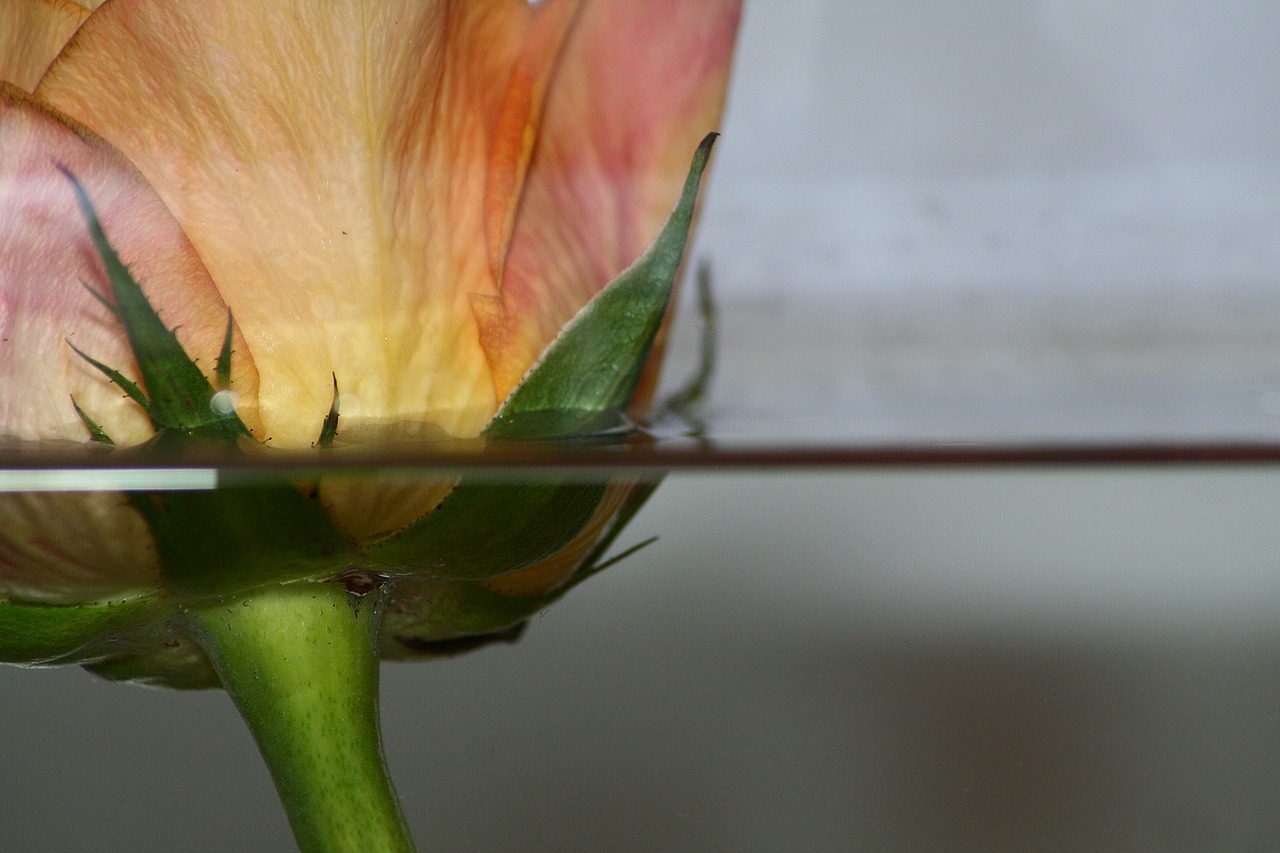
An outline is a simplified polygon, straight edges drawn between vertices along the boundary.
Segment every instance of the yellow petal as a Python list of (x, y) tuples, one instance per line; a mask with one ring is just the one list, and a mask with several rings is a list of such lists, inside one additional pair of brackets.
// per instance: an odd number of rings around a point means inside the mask
[(110, 139), (138, 166), (183, 224), (243, 330), (261, 375), (262, 417), (272, 446), (310, 446), (331, 403), (333, 373), (340, 383), (343, 424), (433, 424), (454, 435), (475, 435), (499, 404), (470, 305), (471, 293), (496, 293), (487, 251), (484, 206), (487, 160), (504, 91), (536, 12), (523, 0), (373, 0), (188, 3), (112, 0), (91, 18), (42, 81), (39, 94)]
[(0, 81), (9, 82), (29, 92), (33, 90), (50, 64), (96, 6), (96, 2), (76, 3), (69, 0), (4, 0), (0, 5)]
[[(32, 440), (83, 442), (90, 438), (71, 405), (71, 397), (121, 445), (147, 439), (152, 431), (142, 411), (96, 370), (77, 356), (67, 343), (132, 378), (138, 377), (121, 325), (85, 288), (108, 295), (110, 287), (67, 178), (56, 168), (61, 164), (79, 178), (95, 205), (108, 236), (166, 324), (176, 328), (182, 344), (212, 378), (226, 327), (227, 309), (180, 228), (141, 177), (119, 154), (86, 130), (71, 125), (17, 90), (0, 88), (0, 298), (0, 436)], [(255, 427), (257, 374), (239, 335), (233, 341), (232, 385), (247, 424)]]
[(637, 259), (653, 240), (677, 201), (693, 151), (704, 136), (718, 127), (741, 9), (739, 0), (586, 0), (551, 80), (538, 137), (519, 206), (498, 299), (476, 300), (477, 314), (490, 333), (484, 336), (500, 396), (506, 396), (565, 323), (601, 288)]

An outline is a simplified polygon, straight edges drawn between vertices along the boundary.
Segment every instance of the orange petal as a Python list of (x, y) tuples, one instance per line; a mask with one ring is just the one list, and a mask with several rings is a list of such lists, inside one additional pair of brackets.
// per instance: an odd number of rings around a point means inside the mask
[[(0, 435), (21, 439), (86, 441), (89, 437), (71, 405), (71, 397), (120, 444), (142, 442), (152, 432), (143, 412), (102, 375), (74, 354), (67, 342), (127, 375), (138, 378), (121, 325), (84, 287), (105, 295), (111, 291), (67, 178), (56, 167), (61, 164), (77, 176), (90, 194), (109, 238), (167, 324), (177, 328), (180, 341), (211, 378), (225, 331), (228, 310), (181, 230), (154, 192), (119, 154), (89, 132), (72, 126), (17, 90), (0, 88), (0, 387)], [(238, 336), (232, 366), (233, 386), (247, 423), (254, 427), (257, 375)]]
[(475, 300), (477, 313), (490, 333), (485, 338), (500, 398), (507, 395), (562, 327), (594, 294), (635, 260), (654, 239), (677, 200), (693, 152), (705, 134), (718, 128), (741, 8), (741, 0), (586, 0), (551, 82), (538, 139), (520, 202), (499, 297)]
[(538, 133), (547, 86), (564, 42), (581, 4), (580, 0), (556, 1), (542, 6), (510, 74), (495, 126), (485, 192), (486, 233), (494, 281), (500, 281), (524, 183)]
[(523, 0), (407, 0), (160, 3), (144, 0), (112, 0), (91, 18), (42, 81), (39, 94), (110, 139), (139, 167), (181, 221), (243, 329), (261, 375), (262, 418), (274, 446), (309, 446), (331, 402), (333, 373), (342, 389), (342, 424), (431, 424), (457, 436), (477, 433), (498, 405), (470, 302), (470, 293), (495, 293), (486, 244), (484, 209), (486, 167), (503, 93), (536, 12)]
[(100, 1), (79, 3), (68, 0), (5, 0), (0, 5), (0, 81), (9, 82), (27, 91), (32, 91), (50, 64)]

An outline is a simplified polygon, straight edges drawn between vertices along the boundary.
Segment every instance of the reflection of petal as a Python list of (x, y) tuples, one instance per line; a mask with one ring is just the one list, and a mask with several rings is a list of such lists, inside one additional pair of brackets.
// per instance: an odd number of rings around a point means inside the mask
[[(85, 289), (86, 284), (102, 295), (110, 291), (68, 179), (55, 168), (60, 164), (76, 174), (86, 188), (117, 251), (139, 279), (154, 307), (211, 378), (225, 332), (227, 309), (173, 218), (135, 170), (108, 146), (82, 130), (73, 128), (21, 96), (0, 93), (0, 244), (0, 422), (0, 436), (37, 440), (87, 440), (88, 434), (72, 408), (71, 397), (119, 443), (137, 443), (150, 435), (150, 427), (140, 409), (70, 349), (69, 341), (89, 355), (132, 376), (137, 376), (121, 325)], [(238, 344), (233, 361), (233, 388), (248, 424), (253, 427), (257, 376), (244, 346)]]
[(547, 97), (538, 146), (528, 173), (502, 283), (500, 305), (491, 300), (477, 304), (478, 314), (492, 327), (502, 329), (488, 337), (500, 397), (506, 394), (563, 326), (600, 288), (613, 279), (648, 247), (675, 205), (693, 153), (701, 139), (718, 125), (741, 6), (740, 0), (588, 0), (564, 49)]
[(101, 0), (89, 0), (79, 3), (68, 0), (4, 0), (0, 5), (0, 80), (14, 84), (27, 91), (32, 91), (50, 64)]
[(570, 579), (618, 512), (636, 484), (631, 481), (617, 481), (609, 485), (589, 521), (573, 539), (552, 556), (532, 566), (482, 582), (481, 585), (501, 594), (519, 596), (537, 596), (549, 593)]
[[(335, 523), (348, 540), (358, 543), (402, 529), (434, 509), (454, 487), (455, 478), (446, 476), (436, 479), (424, 477), (418, 472), (399, 474), (393, 470), (373, 472), (362, 470), (355, 474), (327, 476), (321, 480), (318, 497)], [(339, 442), (325, 452), (326, 461), (340, 464), (344, 454), (350, 451), (367, 453), (373, 451), (396, 453), (398, 441), (406, 442), (398, 446), (409, 453), (440, 442), (448, 437), (421, 425), (395, 425), (389, 429), (358, 424), (351, 428), (341, 429)]]
[(122, 597), (155, 590), (160, 584), (159, 562), (147, 526), (119, 493), (38, 493), (30, 494), (0, 494), (0, 598), (67, 604)]
[(495, 293), (485, 244), (484, 197), (487, 163), (505, 86), (535, 12), (524, 0), (414, 0), (170, 3), (112, 0), (89, 20), (40, 85), (39, 94), (107, 137), (138, 165), (181, 221), (242, 327), (262, 376), (261, 400), (266, 432), (275, 446), (308, 446), (331, 401), (331, 373), (344, 389), (343, 421), (431, 422), (454, 434), (476, 434), (498, 403), (470, 307), (470, 293)]

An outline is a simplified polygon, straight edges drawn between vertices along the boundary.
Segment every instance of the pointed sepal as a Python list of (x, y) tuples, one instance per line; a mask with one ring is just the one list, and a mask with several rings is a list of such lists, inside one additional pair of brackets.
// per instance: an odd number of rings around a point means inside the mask
[[(211, 440), (234, 440), (250, 434), (236, 414), (211, 405), (216, 391), (182, 347), (173, 331), (166, 327), (106, 236), (94, 207), (83, 186), (69, 170), (62, 168), (63, 172), (70, 182), (107, 275), (114, 300), (114, 313), (122, 323), (146, 390), (145, 404), (140, 400), (157, 432), (167, 430), (198, 435)], [(120, 373), (75, 350), (83, 357), (106, 374), (137, 401), (138, 386), (124, 379)], [(218, 370), (225, 371), (229, 383), (229, 354), (224, 367), (220, 358)], [(228, 337), (223, 354), (230, 349)]]
[(169, 589), (191, 599), (241, 593), (263, 586), (336, 576), (353, 564), (356, 558), (345, 538), (336, 529), (318, 499), (289, 484), (245, 486), (226, 485), (210, 491), (133, 492), (127, 495), (130, 504), (143, 517), (153, 536)]
[(595, 432), (622, 416), (633, 397), (651, 347), (664, 318), (691, 229), (701, 181), (717, 134), (710, 134), (697, 149), (680, 200), (655, 242), (640, 259), (600, 292), (562, 331), (518, 387), (510, 394), (484, 432), (490, 438), (520, 439), (558, 437)]
[(90, 440), (95, 443), (113, 447), (115, 443), (100, 425), (87, 414), (73, 396), (71, 400), (75, 412), (90, 435)]
[(362, 550), (371, 564), (394, 572), (408, 571), (436, 578), (464, 580), (485, 580), (522, 569), (553, 555), (575, 538), (589, 522), (606, 490), (605, 483), (549, 482), (496, 483), (483, 481), (464, 482), (454, 489), (439, 507), (404, 530)]
[(334, 373), (333, 378), (333, 389), (334, 393), (331, 407), (322, 424), (321, 431), (316, 443), (318, 447), (325, 448), (331, 447), (336, 436), (339, 418), (339, 393), (337, 379)]

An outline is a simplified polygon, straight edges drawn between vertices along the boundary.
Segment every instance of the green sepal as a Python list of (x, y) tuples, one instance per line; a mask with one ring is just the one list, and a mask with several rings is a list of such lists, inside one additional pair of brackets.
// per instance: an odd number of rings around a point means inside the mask
[(630, 492), (604, 534), (598, 541), (583, 561), (583, 568), (579, 570), (573, 581), (575, 585), (586, 577), (601, 571), (649, 544), (654, 540), (646, 540), (642, 546), (631, 548), (617, 557), (602, 561), (618, 537), (640, 511), (662, 482), (661, 476), (638, 484)]
[(82, 359), (102, 373), (145, 411), (150, 418), (152, 413), (150, 401), (139, 387), (116, 370), (86, 354), (68, 341), (68, 346)]
[(490, 438), (522, 439), (569, 436), (598, 430), (602, 418), (616, 417), (625, 411), (632, 400), (651, 347), (664, 318), (691, 229), (700, 184), (717, 134), (710, 134), (697, 149), (680, 200), (654, 244), (636, 262), (602, 290), (562, 331), (518, 387), (510, 394), (484, 432)]
[(713, 290), (710, 263), (704, 262), (698, 265), (695, 277), (695, 287), (701, 331), (699, 345), (699, 360), (696, 370), (685, 385), (662, 402), (662, 412), (672, 414), (696, 425), (698, 433), (705, 432), (705, 425), (697, 415), (697, 411), (705, 401), (716, 367), (718, 316)]
[(215, 377), (218, 390), (225, 390), (230, 388), (231, 380), (231, 366), (234, 323), (232, 313), (228, 309), (227, 321), (221, 350), (215, 364)]
[(480, 580), (496, 577), (532, 565), (552, 555), (574, 539), (590, 520), (606, 489), (605, 483), (554, 482), (497, 483), (482, 481), (469, 483), (463, 480), (438, 507), (405, 529), (362, 550), (370, 565), (391, 571), (422, 573), (439, 579)]
[[(108, 240), (86, 191), (72, 173), (64, 168), (63, 172), (70, 180), (93, 241), (105, 268), (114, 299), (114, 312), (121, 322), (147, 391), (146, 402), (141, 402), (156, 430), (173, 430), (215, 440), (234, 440), (250, 434), (234, 412), (220, 414), (211, 408), (210, 402), (216, 391), (184, 350), (173, 331), (166, 327)], [(136, 396), (119, 373), (81, 353), (92, 364), (102, 370), (136, 400)]]
[(119, 644), (119, 635), (136, 633), (139, 629), (163, 619), (173, 610), (156, 597), (143, 597), (131, 599), (68, 606), (0, 600), (0, 662), (27, 665), (44, 665), (78, 663), (102, 658), (115, 651), (111, 646)]
[[(496, 635), (500, 638), (535, 614), (543, 610), (560, 597), (561, 590), (538, 596), (511, 596), (498, 593), (477, 584), (465, 582), (418, 582), (406, 580), (399, 583), (384, 618), (380, 655), (384, 660), (403, 660), (440, 656), (439, 648), (443, 644), (463, 640), (475, 641)], [(423, 606), (408, 604), (416, 600), (421, 601)], [(406, 602), (406, 606), (397, 606), (396, 602)]]
[(195, 599), (239, 593), (270, 584), (333, 577), (352, 565), (356, 558), (345, 538), (338, 532), (318, 499), (289, 485), (263, 485), (259, 486), (223, 486), (211, 491), (178, 491), (159, 493), (128, 492), (129, 504), (141, 514), (151, 530), (169, 588), (181, 596)]
[(333, 378), (334, 397), (330, 409), (323, 421), (321, 431), (317, 441), (317, 446), (323, 448), (331, 447), (336, 436), (340, 414), (339, 409), (339, 393), (337, 379), (334, 373)]
[(81, 280), (81, 285), (95, 300), (113, 316), (119, 319), (119, 314), (115, 305), (96, 289), (91, 286), (88, 282)]
[(92, 442), (114, 447), (115, 443), (99, 424), (98, 424), (87, 414), (72, 396), (72, 404), (75, 412), (90, 435), (90, 439)]

